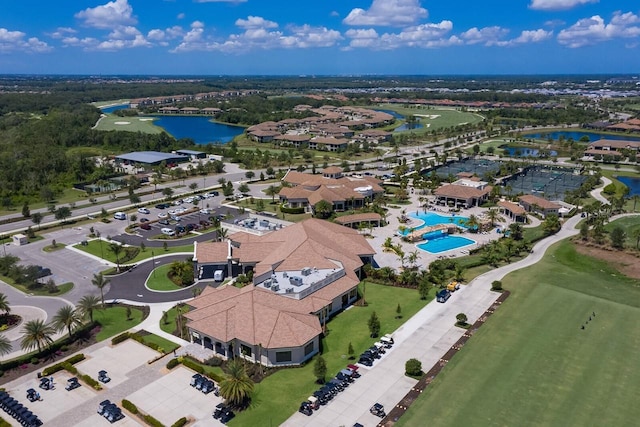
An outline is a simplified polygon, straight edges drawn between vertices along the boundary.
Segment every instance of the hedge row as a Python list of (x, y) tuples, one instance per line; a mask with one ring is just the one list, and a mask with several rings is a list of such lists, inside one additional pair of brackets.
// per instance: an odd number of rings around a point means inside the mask
[(218, 383), (224, 381), (224, 378), (212, 372), (207, 372), (203, 366), (198, 362), (194, 360), (187, 357), (178, 357), (170, 360), (167, 364), (167, 368), (171, 369), (177, 365), (177, 364), (182, 363), (184, 366), (193, 370), (196, 372), (206, 376)]
[(113, 338), (112, 337), (111, 344), (114, 345), (115, 345), (127, 340), (128, 339), (131, 337), (131, 333), (129, 332), (125, 332), (121, 334)]
[(171, 427), (182, 427), (186, 425), (188, 421), (186, 417), (183, 417), (173, 423)]
[[(31, 363), (31, 359), (36, 356), (41, 359), (45, 359), (54, 354), (63, 347), (68, 345), (73, 342), (73, 339), (65, 335), (65, 337), (49, 345), (39, 353), (37, 352), (32, 352), (14, 359), (0, 363), (0, 371), (8, 371), (12, 369), (20, 367), (22, 365)], [(87, 333), (99, 323), (94, 321), (93, 323), (89, 323), (76, 330), (75, 335), (76, 337), (81, 336)]]
[(143, 336), (136, 333), (125, 332), (117, 336), (112, 339), (112, 345), (118, 344), (128, 339), (132, 339), (160, 353), (165, 354), (163, 348), (159, 345), (153, 342), (145, 342)]
[(96, 390), (101, 390), (102, 388), (101, 384), (90, 376), (85, 374), (80, 374), (76, 376), (88, 385)]
[(303, 207), (295, 207), (297, 208), (287, 207), (281, 204), (280, 209), (280, 211), (284, 213), (293, 214), (301, 214), (305, 213), (305, 208)]
[(180, 364), (180, 360), (178, 358), (174, 358), (170, 360), (169, 361), (166, 366), (166, 368), (170, 370)]
[(66, 370), (74, 374), (77, 374), (77, 369), (73, 365), (85, 359), (85, 355), (81, 353), (76, 355), (75, 355), (66, 360), (50, 366), (46, 368), (42, 371), (42, 376), (48, 376), (52, 374), (62, 370)]
[(144, 414), (140, 412), (136, 405), (129, 400), (123, 399), (121, 403), (123, 408), (127, 410), (133, 414), (133, 415), (137, 415), (145, 421), (149, 425), (153, 427), (165, 427), (163, 423), (156, 419), (152, 416), (148, 414)]

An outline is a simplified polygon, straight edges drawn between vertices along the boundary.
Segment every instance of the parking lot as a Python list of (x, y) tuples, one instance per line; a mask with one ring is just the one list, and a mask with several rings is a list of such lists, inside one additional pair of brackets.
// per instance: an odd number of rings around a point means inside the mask
[[(102, 385), (104, 390), (97, 391), (83, 383), (80, 387), (70, 391), (64, 390), (67, 382), (73, 375), (63, 370), (52, 375), (55, 387), (51, 391), (39, 388), (40, 381), (35, 373), (20, 378), (5, 385), (6, 391), (40, 418), (46, 426), (56, 427), (109, 425), (108, 421), (97, 413), (98, 404), (107, 399), (121, 407), (122, 398), (132, 402), (141, 410), (148, 413), (166, 425), (170, 425), (183, 416), (192, 418), (197, 426), (222, 426), (212, 415), (215, 405), (222, 401), (212, 393), (205, 394), (190, 386), (190, 380), (194, 372), (180, 365), (171, 371), (166, 370), (166, 363), (173, 356), (167, 356), (151, 364), (147, 363), (158, 356), (157, 352), (133, 340), (128, 340), (115, 346), (102, 342), (83, 351), (87, 359), (75, 365), (79, 372), (97, 379), (99, 370), (106, 370), (112, 381)], [(115, 423), (119, 426), (137, 426), (145, 424), (136, 417), (123, 410), (125, 417)], [(31, 387), (40, 393), (42, 400), (31, 402), (26, 398), (27, 392)], [(2, 417), (16, 426), (20, 425), (15, 420), (1, 412)]]

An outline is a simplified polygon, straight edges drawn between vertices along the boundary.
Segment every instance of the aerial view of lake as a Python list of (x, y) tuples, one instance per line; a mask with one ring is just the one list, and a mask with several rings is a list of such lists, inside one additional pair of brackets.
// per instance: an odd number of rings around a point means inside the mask
[(625, 176), (619, 176), (615, 178), (625, 185), (629, 188), (629, 196), (640, 195), (640, 178), (631, 177)]
[[(394, 132), (398, 132), (423, 128), (423, 125), (419, 123), (409, 124), (405, 123), (398, 127), (393, 130)], [(383, 112), (391, 115), (397, 119), (404, 120), (406, 117), (392, 110), (379, 109), (375, 109), (375, 111)]]
[(586, 136), (589, 138), (589, 142), (594, 142), (602, 139), (617, 140), (640, 141), (640, 137), (636, 137), (623, 135), (617, 135), (605, 134), (590, 132), (568, 131), (557, 131), (553, 132), (547, 132), (523, 134), (523, 138), (546, 139), (551, 138), (554, 140), (559, 140), (561, 136), (568, 140), (570, 138), (577, 142), (583, 137)]
[(235, 137), (243, 133), (246, 128), (238, 126), (233, 126), (212, 122), (210, 117), (204, 116), (164, 116), (151, 116), (155, 119), (153, 124), (161, 127), (168, 133), (177, 139), (188, 138), (192, 139), (196, 144), (221, 143), (228, 143)]
[[(509, 156), (514, 157), (540, 157), (539, 149), (523, 147), (504, 146), (499, 147), (504, 150)], [(557, 152), (553, 150), (548, 150), (549, 156), (557, 156)]]
[(108, 107), (99, 108), (101, 109), (102, 113), (108, 114), (112, 113), (117, 110), (125, 109), (129, 109), (129, 104), (121, 104), (117, 105), (113, 105)]

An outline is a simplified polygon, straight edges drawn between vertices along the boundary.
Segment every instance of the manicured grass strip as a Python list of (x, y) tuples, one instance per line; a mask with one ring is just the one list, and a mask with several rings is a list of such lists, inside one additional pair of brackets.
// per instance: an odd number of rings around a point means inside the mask
[(127, 320), (126, 309), (125, 307), (106, 307), (104, 310), (102, 309), (95, 310), (93, 315), (95, 320), (101, 324), (101, 330), (96, 336), (96, 341), (102, 341), (121, 333), (141, 323), (143, 314), (142, 311), (136, 308), (131, 308), (131, 320)]
[(605, 263), (578, 254), (568, 241), (553, 246), (539, 264), (509, 275), (502, 282), (512, 293), (510, 297), (452, 360), (399, 421), (396, 426), (423, 425), (426, 419), (430, 426), (482, 425), (489, 426), (625, 425), (640, 416), (640, 371), (633, 361), (640, 350), (640, 335), (632, 333), (625, 325), (636, 325), (640, 320), (640, 283), (609, 270)]
[[(57, 286), (57, 292), (49, 292), (44, 284), (42, 288), (34, 289), (30, 289), (25, 286), (21, 284), (17, 284), (12, 278), (5, 276), (0, 276), (0, 280), (1, 280), (20, 291), (27, 294), (32, 294), (38, 296), (59, 296), (64, 294), (68, 292), (73, 288), (74, 284), (71, 282), (67, 282)], [(40, 280), (47, 279), (46, 277)]]
[[(161, 318), (160, 323), (160, 328), (165, 332), (172, 334), (177, 330), (176, 321), (177, 312), (177, 308), (173, 306), (167, 313), (167, 320), (166, 324)], [(186, 313), (185, 308), (183, 308), (181, 312)]]
[[(357, 356), (377, 340), (370, 338), (367, 323), (371, 313), (375, 310), (381, 322), (381, 334), (389, 333), (393, 331), (424, 306), (428, 301), (420, 300), (417, 290), (391, 287), (366, 283), (366, 299), (369, 305), (365, 307), (353, 306), (327, 323), (328, 335), (322, 341), (323, 356), (327, 364), (327, 377), (331, 377), (350, 362), (347, 356), (348, 344), (351, 342)], [(256, 385), (250, 409), (237, 414), (235, 419), (230, 422), (231, 426), (261, 425), (279, 425), (298, 409), (300, 402), (304, 400), (318, 388), (313, 373), (314, 358), (302, 368), (284, 369), (271, 375)], [(395, 319), (398, 302), (401, 306), (403, 319)]]
[(165, 264), (153, 270), (147, 282), (147, 285), (150, 289), (158, 291), (171, 291), (183, 289), (183, 288), (177, 285), (172, 281), (168, 278), (168, 273), (171, 267), (171, 264)]
[[(127, 264), (137, 263), (138, 262), (160, 256), (179, 253), (193, 253), (193, 245), (181, 245), (183, 246), (168, 247), (166, 251), (161, 247), (156, 247), (152, 248), (147, 246), (144, 251), (140, 251), (135, 258), (127, 262)], [(87, 253), (114, 263), (116, 262), (116, 258), (110, 250), (108, 249), (109, 245), (107, 242), (96, 239), (86, 242), (89, 243), (85, 246), (78, 244), (73, 247)]]
[(179, 345), (175, 343), (157, 335), (153, 334), (149, 334), (142, 337), (143, 342), (147, 345), (151, 343), (156, 345), (163, 353), (168, 353), (180, 347)]

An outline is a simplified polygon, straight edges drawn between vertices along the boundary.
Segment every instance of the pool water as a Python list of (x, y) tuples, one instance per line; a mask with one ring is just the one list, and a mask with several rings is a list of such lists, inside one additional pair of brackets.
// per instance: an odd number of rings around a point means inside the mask
[(446, 235), (445, 236), (432, 239), (417, 245), (418, 248), (430, 253), (435, 254), (457, 249), (477, 243), (475, 241), (462, 236)]
[(466, 223), (469, 219), (468, 217), (453, 215), (441, 215), (437, 213), (431, 212), (422, 213), (420, 212), (413, 212), (409, 215), (424, 222), (419, 227), (414, 227), (414, 230), (418, 230), (425, 227), (441, 224), (448, 224), (453, 223), (461, 227), (467, 228)]

